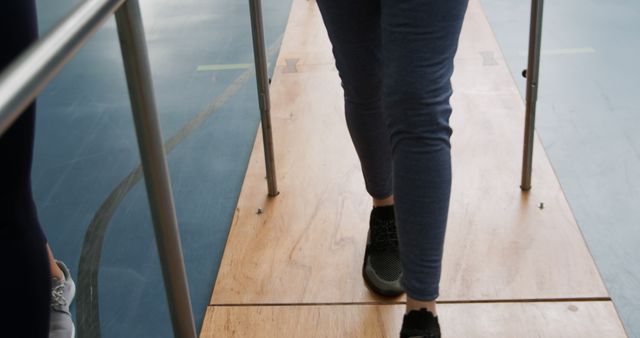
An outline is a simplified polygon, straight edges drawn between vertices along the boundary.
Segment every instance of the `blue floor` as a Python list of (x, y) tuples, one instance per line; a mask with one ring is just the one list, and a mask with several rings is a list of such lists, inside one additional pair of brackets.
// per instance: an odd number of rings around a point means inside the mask
[[(73, 309), (79, 337), (173, 337), (144, 186), (140, 178), (138, 154), (114, 20), (110, 19), (105, 25), (64, 69), (39, 97), (35, 154), (32, 177), (35, 196), (41, 222), (56, 257), (68, 263), (78, 286), (78, 294)], [(183, 1), (143, 0), (141, 4), (146, 31), (157, 101), (165, 140), (171, 140), (168, 158), (194, 312), (199, 330), (210, 296), (259, 121), (258, 105), (252, 68), (241, 64), (253, 63), (248, 1), (220, 0), (187, 0)], [(292, 2), (264, 0), (263, 7), (269, 59), (275, 60)], [(38, 4), (40, 30), (44, 33), (74, 7), (79, 1), (63, 0), (53, 2), (40, 0)], [(227, 70), (197, 70), (200, 65), (236, 65)]]
[[(537, 114), (537, 129), (582, 231), (630, 337), (640, 337), (640, 223), (640, 160), (640, 69), (637, 64), (640, 53), (640, 2), (631, 0), (598, 1), (594, 0), (545, 1), (540, 90)], [(525, 83), (520, 74), (526, 65), (530, 0), (481, 0), (490, 22), (523, 96)]]

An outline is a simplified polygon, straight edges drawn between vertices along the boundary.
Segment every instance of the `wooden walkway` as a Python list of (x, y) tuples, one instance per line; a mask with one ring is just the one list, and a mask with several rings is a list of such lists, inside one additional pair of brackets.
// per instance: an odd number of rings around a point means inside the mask
[[(369, 292), (360, 275), (371, 205), (344, 119), (342, 92), (326, 34), (315, 1), (294, 0), (272, 86), (272, 109), (280, 196), (267, 198), (261, 137), (257, 137), (201, 337), (398, 337), (404, 298), (384, 299)], [(626, 337), (623, 329), (541, 144), (536, 139), (533, 190), (523, 194), (518, 187), (521, 155), (524, 106), (478, 0), (471, 0), (456, 60), (453, 105), (453, 139), (454, 183), (445, 251), (439, 310), (444, 337)]]

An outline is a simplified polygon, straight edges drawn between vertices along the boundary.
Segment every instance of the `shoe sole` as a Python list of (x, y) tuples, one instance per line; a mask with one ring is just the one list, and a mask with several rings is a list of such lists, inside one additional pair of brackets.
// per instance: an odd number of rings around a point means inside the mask
[(365, 252), (365, 257), (362, 269), (362, 276), (365, 282), (365, 284), (370, 290), (378, 295), (386, 297), (395, 297), (393, 298), (400, 296), (406, 292), (403, 291), (396, 291), (381, 289), (371, 282), (369, 280), (366, 273), (366, 262), (367, 262), (366, 258), (367, 256)]

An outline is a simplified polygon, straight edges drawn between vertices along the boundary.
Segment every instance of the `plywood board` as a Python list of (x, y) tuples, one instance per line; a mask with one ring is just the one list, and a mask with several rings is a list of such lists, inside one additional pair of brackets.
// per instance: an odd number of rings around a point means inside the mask
[[(500, 337), (537, 338), (541, 337), (554, 338), (620, 338), (627, 337), (611, 302), (553, 302), (551, 303), (526, 303), (442, 304), (439, 308), (439, 316), (443, 337), (492, 338)], [(397, 305), (326, 305), (324, 306), (253, 306), (209, 307), (200, 337), (256, 337), (274, 338), (301, 337), (348, 337), (352, 338), (397, 337), (401, 326), (403, 306)]]
[[(257, 138), (211, 301), (215, 304), (373, 302), (384, 301), (367, 291), (360, 274), (371, 202), (366, 193), (355, 153), (346, 129), (340, 83), (328, 50), (329, 46), (315, 2), (295, 0), (272, 86), (272, 113), (280, 196), (267, 199), (261, 136)], [(441, 300), (551, 299), (556, 298), (607, 297), (606, 291), (543, 149), (536, 139), (533, 185), (531, 193), (522, 193), (519, 189), (523, 120), (523, 104), (478, 2), (472, 0), (464, 27), (454, 75), (453, 153), (454, 181), (441, 287)], [(310, 36), (314, 43), (303, 42)]]

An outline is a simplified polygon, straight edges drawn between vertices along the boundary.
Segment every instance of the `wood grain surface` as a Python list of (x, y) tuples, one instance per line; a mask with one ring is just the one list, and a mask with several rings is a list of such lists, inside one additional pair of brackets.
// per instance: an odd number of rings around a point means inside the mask
[[(252, 306), (210, 307), (206, 315), (205, 324), (201, 333), (201, 338), (220, 337), (290, 338), (289, 337), (327, 338), (346, 337), (353, 338), (398, 337), (404, 308), (398, 305), (330, 305), (326, 306)], [(546, 303), (457, 304), (444, 304), (439, 306), (439, 316), (443, 337), (486, 338), (565, 338), (569, 337), (582, 338), (622, 338), (626, 336), (611, 302), (552, 302)]]
[[(315, 2), (295, 0), (272, 85), (272, 113), (280, 196), (267, 198), (261, 137), (257, 138), (211, 301), (215, 304), (367, 302), (389, 301), (370, 294), (360, 275), (371, 203), (366, 193), (358, 162), (345, 125), (342, 92), (324, 28)], [(471, 1), (456, 61), (454, 80), (453, 148), (454, 180), (441, 286), (441, 300), (561, 299), (579, 297), (607, 297), (606, 291), (543, 149), (536, 139), (533, 185), (532, 192), (522, 193), (519, 188), (523, 124), (523, 104), (479, 3)]]

